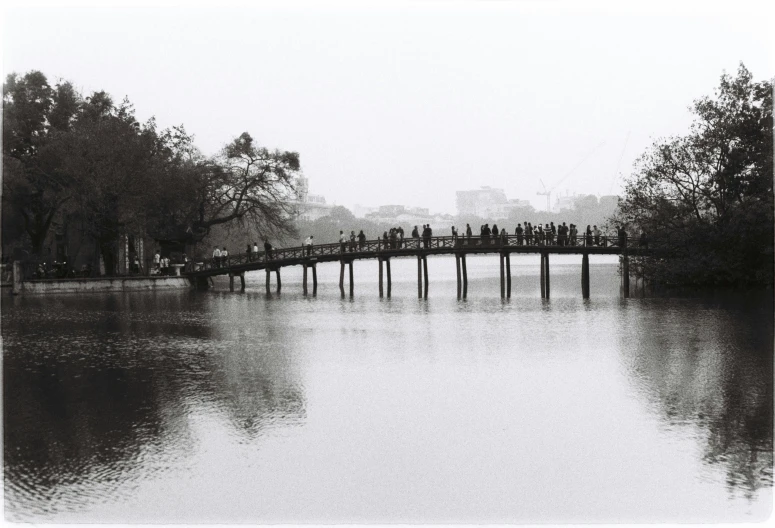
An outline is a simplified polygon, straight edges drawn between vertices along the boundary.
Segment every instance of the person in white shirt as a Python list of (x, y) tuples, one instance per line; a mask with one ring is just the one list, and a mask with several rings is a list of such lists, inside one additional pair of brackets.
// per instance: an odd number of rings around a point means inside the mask
[(221, 252), (221, 256), (222, 266), (224, 267), (228, 265), (228, 252), (226, 248), (227, 247), (224, 247)]
[(161, 259), (159, 252), (157, 251), (154, 256), (154, 266), (157, 271), (160, 269), (160, 257)]
[(257, 243), (254, 242), (253, 249), (253, 258), (257, 259), (258, 255), (258, 248)]
[(343, 254), (346, 250), (347, 237), (346, 236), (343, 232), (344, 231), (340, 230), (340, 250)]
[(217, 245), (214, 249), (212, 257), (213, 257), (213, 261), (214, 267), (220, 267), (221, 252), (218, 248)]
[(305, 239), (304, 244), (306, 248), (306, 255), (309, 256), (311, 255), (312, 245), (313, 247), (313, 236), (311, 235)]

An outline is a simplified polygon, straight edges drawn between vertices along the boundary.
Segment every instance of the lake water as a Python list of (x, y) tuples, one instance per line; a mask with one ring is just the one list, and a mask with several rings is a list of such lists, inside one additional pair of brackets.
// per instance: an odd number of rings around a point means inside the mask
[(35, 522), (288, 522), (292, 523), (433, 522), (501, 523), (758, 521), (768, 516), (772, 506), (773, 352), (772, 294), (725, 298), (620, 298), (616, 258), (591, 257), (591, 300), (581, 299), (580, 256), (552, 256), (552, 299), (540, 299), (538, 255), (512, 258), (513, 289), (511, 300), (500, 300), (497, 257), (468, 257), (469, 299), (456, 301), (455, 264), (451, 257), (429, 257), (429, 299), (417, 300), (416, 260), (393, 261), (393, 298), (378, 298), (376, 261), (355, 262), (355, 299), (339, 298), (337, 264), (320, 264), (318, 296), (302, 297), (301, 268), (284, 268), (282, 294), (265, 295), (263, 272), (249, 273), (246, 293), (231, 293), (222, 277), (211, 290), (12, 298), (4, 291), (2, 303), (5, 491), (5, 513), (8, 520)]

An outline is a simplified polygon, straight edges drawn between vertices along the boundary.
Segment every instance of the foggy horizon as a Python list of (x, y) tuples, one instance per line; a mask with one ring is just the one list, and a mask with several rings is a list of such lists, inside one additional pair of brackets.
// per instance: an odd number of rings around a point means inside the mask
[(773, 69), (767, 41), (767, 17), (750, 15), (764, 4), (744, 4), (752, 9), (709, 8), (696, 15), (686, 7), (679, 11), (657, 6), (649, 12), (640, 6), (609, 11), (596, 5), (518, 3), (381, 5), (365, 7), (343, 4), (264, 4), (248, 8), (66, 8), (16, 7), (5, 10), (4, 74), (41, 70), (53, 84), (60, 78), (71, 81), (84, 95), (105, 89), (117, 102), (128, 96), (141, 122), (155, 116), (160, 129), (183, 124), (203, 153), (210, 156), (245, 130), (266, 148), (298, 151), (311, 194), (324, 196), (328, 204), (375, 207), (392, 204), (429, 208), (432, 213), (456, 214), (455, 192), (488, 186), (503, 189), (509, 199), (529, 200), (534, 209), (545, 210), (546, 198), (536, 192), (552, 188), (552, 202), (565, 193), (618, 195), (633, 163), (655, 139), (685, 132), (691, 120), (688, 108), (694, 99), (712, 95), (722, 73), (734, 73), (742, 61), (757, 80), (771, 77)]

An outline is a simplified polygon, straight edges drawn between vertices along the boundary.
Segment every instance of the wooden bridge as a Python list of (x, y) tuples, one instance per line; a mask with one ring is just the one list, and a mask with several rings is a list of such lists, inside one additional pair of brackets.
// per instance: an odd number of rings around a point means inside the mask
[[(451, 236), (389, 240), (381, 239), (352, 244), (351, 242), (274, 249), (269, 252), (243, 254), (211, 259), (196, 264), (194, 269), (185, 273), (201, 287), (208, 287), (209, 278), (218, 275), (228, 275), (230, 279), (230, 290), (234, 292), (234, 278), (240, 277), (241, 291), (245, 289), (245, 271), (266, 270), (266, 292), (270, 293), (271, 271), (276, 273), (277, 292), (281, 291), (281, 268), (300, 265), (303, 269), (303, 294), (308, 295), (308, 275), (311, 270), (313, 296), (317, 294), (317, 264), (324, 262), (340, 262), (340, 295), (345, 296), (345, 268), (349, 268), (349, 295), (354, 296), (353, 261), (364, 259), (377, 259), (379, 263), (379, 295), (391, 297), (391, 258), (416, 257), (418, 266), (418, 297), (427, 299), (429, 286), (427, 255), (454, 255), (456, 263), (458, 300), (467, 298), (468, 283), (466, 256), (470, 254), (498, 254), (500, 258), (500, 289), (502, 298), (511, 298), (511, 282), (510, 255), (515, 254), (537, 253), (541, 255), (540, 285), (542, 298), (550, 298), (550, 254), (582, 254), (581, 281), (583, 298), (590, 298), (589, 271), (589, 255), (620, 255), (622, 266), (622, 285), (624, 297), (629, 297), (629, 255), (649, 254), (647, 247), (639, 247), (633, 238), (603, 236), (596, 238), (580, 236), (559, 240), (555, 237), (544, 240), (520, 235), (511, 235), (491, 238), (481, 237)], [(386, 291), (383, 282), (386, 276)]]

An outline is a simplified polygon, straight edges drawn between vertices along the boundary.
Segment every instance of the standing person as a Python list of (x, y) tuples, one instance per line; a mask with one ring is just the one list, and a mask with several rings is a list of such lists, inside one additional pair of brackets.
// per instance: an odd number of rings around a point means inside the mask
[(501, 245), (505, 246), (508, 245), (507, 231), (505, 227), (500, 230)]
[(429, 229), (427, 224), (424, 224), (423, 227), (422, 235), (423, 241), (423, 248), (428, 248), (429, 246)]
[(557, 229), (552, 221), (551, 223), (550, 221), (551, 239), (550, 241), (553, 245), (555, 242), (557, 233)]
[(221, 257), (221, 252), (217, 246), (215, 246), (214, 249), (212, 256), (214, 267), (218, 268), (220, 267)]
[(366, 236), (363, 231), (361, 229), (358, 235), (359, 251), (363, 251), (365, 247)]
[(585, 234), (585, 246), (588, 247), (592, 246), (592, 233), (590, 225), (587, 225), (586, 231)]
[(493, 239), (497, 239), (497, 236), (498, 238), (500, 232), (498, 226), (497, 228), (497, 224), (494, 224), (492, 228), (492, 230), (491, 235)]
[(467, 244), (470, 245), (471, 241), (472, 234), (472, 230), (470, 226), (471, 225), (467, 223), (466, 226), (466, 232)]
[(454, 225), (451, 228), (453, 241), (453, 245), (456, 245), (457, 241), (457, 231)]
[(523, 243), (523, 236), (524, 230), (522, 226), (523, 225), (517, 224), (515, 231), (515, 235), (517, 236), (517, 245), (522, 247)]
[(350, 246), (350, 252), (354, 252), (356, 245), (356, 236), (354, 232), (354, 230), (352, 230), (349, 238)]
[(419, 237), (420, 239), (420, 232), (419, 234), (418, 226), (414, 226), (414, 228), (411, 234), (413, 239), (415, 240), (415, 248), (418, 249), (420, 248)]
[(399, 249), (403, 247), (404, 247), (404, 231), (403, 229), (400, 225), (397, 230), (398, 238), (398, 245)]
[(251, 253), (252, 249), (250, 244), (248, 242), (246, 250), (247, 260), (250, 261), (252, 260), (251, 255)]
[(551, 224), (546, 224), (544, 227), (546, 243), (548, 245), (552, 243), (552, 231), (550, 225)]
[(306, 256), (310, 256), (312, 251), (313, 243), (313, 235), (309, 235), (305, 240), (304, 243), (306, 251), (305, 250)]
[(568, 227), (564, 221), (561, 226), (558, 228), (559, 232), (559, 245), (563, 246), (567, 246), (568, 240)]
[(221, 253), (221, 259), (224, 267), (228, 266), (228, 252), (225, 246), (222, 250)]
[(388, 234), (387, 230), (386, 232), (385, 230), (383, 233), (383, 249), (389, 249)]
[(577, 245), (577, 229), (575, 225), (571, 223), (570, 226), (569, 233), (570, 231), (570, 243), (573, 247)]
[(639, 241), (639, 247), (645, 249), (649, 248), (648, 247), (648, 242), (645, 231), (641, 231), (641, 233)]
[(268, 241), (267, 239), (264, 239), (265, 261), (268, 261), (273, 259), (272, 250), (272, 246)]
[(395, 228), (391, 228), (389, 232), (390, 245), (391, 249), (396, 249), (397, 245), (397, 235), (396, 230)]
[(619, 247), (623, 249), (626, 248), (627, 242), (627, 234), (623, 226), (617, 226), (617, 233), (619, 241)]
[(161, 258), (158, 250), (157, 250), (154, 255), (153, 260), (154, 263), (154, 267), (157, 273), (160, 271), (160, 266)]
[(340, 244), (340, 251), (341, 253), (345, 253), (346, 249), (346, 245), (347, 237), (344, 235), (343, 230), (340, 230), (340, 236), (339, 240)]
[(601, 245), (600, 244), (600, 231), (596, 225), (594, 225), (593, 228), (594, 244), (597, 246)]
[(253, 258), (257, 260), (258, 256), (258, 247), (256, 242), (254, 242), (253, 249)]
[(536, 239), (536, 245), (543, 245), (543, 225), (539, 223), (535, 231)]

